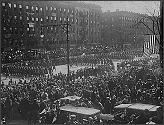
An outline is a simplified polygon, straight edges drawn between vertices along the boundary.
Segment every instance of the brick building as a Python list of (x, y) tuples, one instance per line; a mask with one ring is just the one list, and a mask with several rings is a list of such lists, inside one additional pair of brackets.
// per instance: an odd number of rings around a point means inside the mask
[(110, 11), (103, 13), (102, 20), (102, 42), (107, 45), (116, 46), (119, 48), (121, 48), (123, 47), (128, 49), (134, 47), (134, 48), (138, 47), (142, 47), (145, 32), (147, 32), (147, 30), (143, 24), (138, 25), (138, 26), (136, 25), (139, 21), (141, 19), (141, 15), (143, 16), (142, 14), (125, 11), (121, 11), (117, 10), (114, 12), (110, 12)]
[(1, 3), (1, 13), (2, 11), (1, 18), (1, 48), (24, 47), (43, 47), (47, 46), (55, 47), (59, 45), (66, 44), (66, 34), (61, 27), (55, 27), (51, 26), (47, 27), (41, 27), (41, 25), (64, 24), (67, 20), (67, 16), (69, 22), (71, 25), (69, 28), (69, 43), (72, 44), (93, 43), (97, 43), (101, 42), (101, 18), (100, 16), (102, 12), (100, 7), (96, 5), (70, 1), (31, 1), (16, 1), (3, 0)]

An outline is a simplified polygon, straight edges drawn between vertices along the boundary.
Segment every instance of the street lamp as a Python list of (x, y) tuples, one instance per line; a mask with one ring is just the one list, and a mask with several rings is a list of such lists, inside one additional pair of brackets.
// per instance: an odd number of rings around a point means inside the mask
[[(67, 22), (64, 24), (60, 24), (46, 25), (41, 25), (41, 27), (47, 27), (51, 26), (55, 27), (60, 26), (67, 26), (61, 29), (66, 30), (67, 40), (67, 70), (68, 68), (67, 73), (67, 81), (69, 84), (69, 38), (68, 40), (69, 34), (68, 35), (69, 31), (68, 30), (70, 25), (68, 19), (68, 15), (67, 18)], [(42, 38), (45, 36), (43, 35), (39, 36)], [(33, 25), (35, 24), (29, 23), (29, 25)], [(48, 59), (49, 61), (49, 56)], [(72, 16), (71, 14), (70, 16)]]

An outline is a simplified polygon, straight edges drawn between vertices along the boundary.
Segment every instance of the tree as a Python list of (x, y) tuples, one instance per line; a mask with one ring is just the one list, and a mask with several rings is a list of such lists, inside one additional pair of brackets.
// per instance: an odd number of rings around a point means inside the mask
[(148, 34), (155, 35), (155, 39), (157, 42), (159, 46), (159, 51), (161, 62), (161, 67), (163, 67), (163, 28), (162, 30), (163, 26), (162, 28), (163, 16), (163, 1), (161, 1), (160, 4), (159, 8), (160, 12), (159, 11), (157, 15), (154, 13), (156, 13), (155, 9), (152, 8), (154, 12), (153, 13), (151, 12), (145, 7), (149, 14), (150, 15), (146, 14), (139, 14), (138, 18), (138, 22), (133, 26), (135, 27), (140, 27), (138, 26), (143, 25), (144, 27), (143, 32), (144, 34)]

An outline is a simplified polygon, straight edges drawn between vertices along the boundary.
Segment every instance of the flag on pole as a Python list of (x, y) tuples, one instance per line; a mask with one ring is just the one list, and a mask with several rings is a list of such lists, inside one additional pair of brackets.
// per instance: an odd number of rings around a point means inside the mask
[(156, 36), (154, 35), (146, 35), (144, 40), (143, 49), (143, 57), (150, 57), (151, 54), (155, 54), (159, 53), (159, 48), (156, 42)]

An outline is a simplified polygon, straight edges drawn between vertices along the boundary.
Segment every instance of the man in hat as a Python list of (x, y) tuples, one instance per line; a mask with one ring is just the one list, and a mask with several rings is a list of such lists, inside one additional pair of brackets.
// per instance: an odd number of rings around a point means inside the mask
[(146, 124), (149, 120), (150, 115), (149, 110), (146, 109), (146, 110), (140, 113), (137, 119), (132, 122), (132, 124)]
[(112, 110), (112, 105), (110, 99), (110, 97), (106, 97), (106, 101), (104, 105), (104, 111), (102, 111), (106, 114), (111, 114)]
[(163, 124), (163, 106), (162, 106), (158, 108), (156, 112), (157, 113), (156, 116), (155, 115), (152, 119), (151, 117), (151, 121), (155, 122), (157, 124)]
[(34, 99), (31, 104), (30, 107), (30, 112), (32, 120), (34, 123), (37, 123), (39, 110), (39, 106), (36, 99)]
[(76, 115), (70, 115), (69, 122), (68, 120), (67, 124), (80, 124), (80, 122), (76, 119)]

